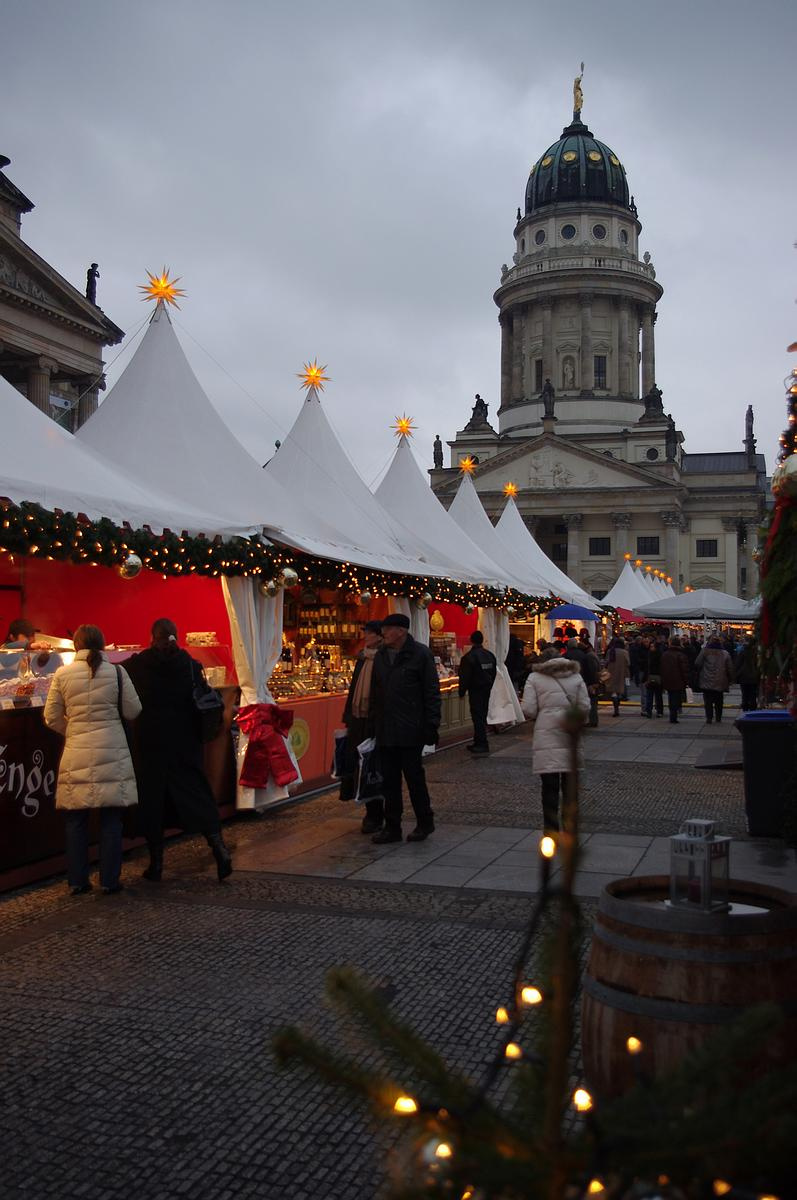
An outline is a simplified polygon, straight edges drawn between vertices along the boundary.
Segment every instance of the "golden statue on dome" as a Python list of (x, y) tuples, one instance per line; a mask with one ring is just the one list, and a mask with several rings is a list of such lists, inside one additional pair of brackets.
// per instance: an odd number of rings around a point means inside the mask
[(585, 65), (583, 60), (580, 65), (580, 74), (574, 79), (573, 86), (573, 104), (574, 120), (579, 119), (583, 104), (583, 93), (581, 85)]

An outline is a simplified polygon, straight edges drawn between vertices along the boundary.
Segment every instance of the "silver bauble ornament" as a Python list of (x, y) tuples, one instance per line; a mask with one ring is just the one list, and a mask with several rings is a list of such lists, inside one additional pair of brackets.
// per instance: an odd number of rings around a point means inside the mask
[(779, 464), (773, 472), (771, 486), (773, 494), (779, 498), (791, 498), (797, 496), (797, 453), (790, 455)]
[(372, 599), (370, 591), (362, 591), (359, 596), (359, 603), (362, 605), (368, 605)]
[(258, 585), (258, 590), (264, 597), (272, 598), (276, 595), (279, 589), (279, 585), (275, 579), (262, 580)]
[(476, 606), (472, 603), (468, 603), (465, 607), (466, 614), (470, 615), (476, 610)]
[(433, 598), (430, 593), (426, 592), (416, 600), (417, 608), (422, 611), (426, 609), (431, 602)]
[(509, 619), (513, 618), (516, 614), (516, 608), (513, 606), (507, 606), (506, 613)]
[(291, 588), (296, 586), (299, 581), (298, 573), (292, 568), (286, 566), (281, 573), (280, 581), (285, 588)]
[(130, 553), (122, 563), (120, 563), (117, 569), (120, 576), (123, 580), (130, 580), (135, 578), (139, 575), (143, 568), (143, 564), (141, 559), (136, 553)]

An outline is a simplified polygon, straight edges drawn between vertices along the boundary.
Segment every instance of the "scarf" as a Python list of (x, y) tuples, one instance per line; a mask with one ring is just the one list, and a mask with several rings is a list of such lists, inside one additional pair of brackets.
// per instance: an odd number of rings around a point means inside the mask
[(374, 661), (378, 649), (374, 647), (370, 649), (363, 649), (362, 654), (363, 664), (356, 683), (352, 703), (352, 715), (356, 718), (367, 718), (369, 714), (371, 689)]

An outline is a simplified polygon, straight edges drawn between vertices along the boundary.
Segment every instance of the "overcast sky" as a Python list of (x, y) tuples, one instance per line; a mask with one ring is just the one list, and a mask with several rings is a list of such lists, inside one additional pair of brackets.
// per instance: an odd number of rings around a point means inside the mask
[[(513, 249), (512, 231), (530, 167), (572, 117), (572, 79), (585, 59), (583, 119), (623, 161), (643, 226), (640, 249), (649, 251), (664, 291), (656, 329), (657, 381), (691, 452), (740, 449), (747, 403), (755, 405), (757, 442), (771, 471), (785, 417), (783, 378), (797, 359), (785, 350), (797, 336), (797, 182), (794, 163), (797, 8), (790, 0), (651, 0), (553, 3), (536, 0), (307, 0), (300, 4), (267, 0), (4, 0), (0, 84), (0, 150), (13, 160), (5, 172), (37, 206), (23, 222), (23, 238), (82, 291), (89, 262), (100, 264), (98, 301), (108, 316), (132, 336), (147, 314), (135, 286), (167, 263), (189, 293), (176, 316), (178, 335), (201, 382), (233, 430), (261, 462), (293, 422), (302, 397), (295, 374), (314, 355), (330, 369), (324, 407), (356, 466), (370, 484), (390, 458), (394, 416), (405, 412), (417, 419), (416, 454), (429, 467), (434, 433), (448, 440), (466, 422), (477, 390), (495, 415), (499, 397), (499, 330), (492, 295)], [(111, 381), (130, 358), (128, 349), (108, 371)]]

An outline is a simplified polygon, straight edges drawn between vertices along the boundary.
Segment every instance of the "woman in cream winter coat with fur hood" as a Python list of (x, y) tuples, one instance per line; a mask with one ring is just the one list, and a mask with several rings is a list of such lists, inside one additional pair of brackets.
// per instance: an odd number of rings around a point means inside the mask
[(88, 821), (91, 809), (100, 808), (100, 882), (106, 894), (122, 890), (119, 882), (122, 852), (122, 810), (138, 802), (133, 766), (118, 707), (128, 721), (138, 717), (142, 706), (128, 674), (113, 667), (104, 654), (104, 634), (95, 626), (82, 625), (75, 631), (75, 661), (56, 670), (45, 706), (44, 719), (47, 725), (66, 738), (56, 784), (56, 808), (66, 810), (66, 842), (69, 887), (76, 896), (92, 889), (88, 877)]
[[(535, 721), (532, 744), (533, 754), (533, 772), (541, 776), (544, 829), (549, 832), (559, 830), (559, 806), (566, 782), (565, 777), (572, 769), (571, 739), (564, 727), (565, 713), (575, 705), (582, 713), (584, 722), (588, 720), (590, 708), (589, 696), (577, 662), (562, 658), (554, 648), (544, 652), (540, 661), (534, 664), (526, 683), (522, 699), (522, 708), (528, 718)], [(579, 749), (579, 767), (583, 758)]]

